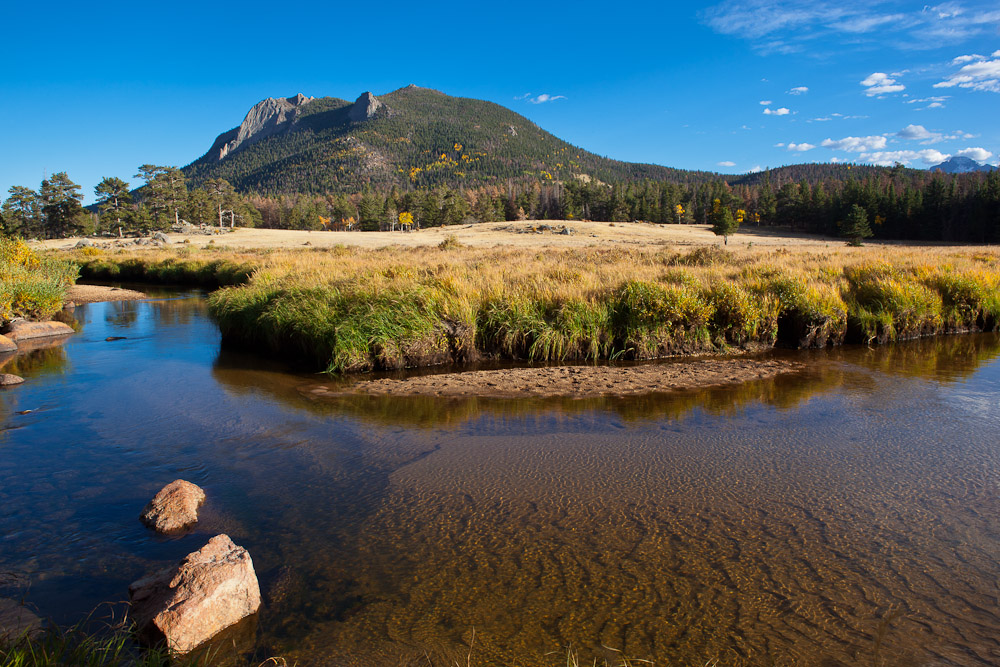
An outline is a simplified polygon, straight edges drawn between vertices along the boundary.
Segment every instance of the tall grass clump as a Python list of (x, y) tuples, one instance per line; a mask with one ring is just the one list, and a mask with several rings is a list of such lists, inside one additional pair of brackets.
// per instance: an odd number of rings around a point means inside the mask
[(661, 284), (645, 281), (631, 280), (623, 284), (611, 298), (610, 308), (615, 337), (615, 348), (627, 358), (647, 359), (678, 354), (712, 350), (712, 337), (709, 329), (715, 309), (702, 290), (687, 284)]
[(477, 324), (477, 345), (483, 352), (514, 359), (525, 359), (533, 361), (560, 361), (568, 359), (586, 359), (595, 360), (613, 356), (612, 339), (608, 305), (605, 301), (598, 299), (573, 298), (564, 300), (539, 298), (535, 295), (502, 293), (485, 299), (478, 311)]
[(767, 294), (755, 294), (736, 283), (724, 282), (713, 285), (708, 294), (709, 299), (714, 308), (712, 327), (720, 344), (744, 345), (751, 342), (772, 346), (777, 338), (779, 306), (778, 300)]
[(0, 323), (18, 317), (40, 320), (48, 318), (62, 307), (66, 288), (75, 282), (78, 268), (72, 262), (40, 256), (29, 248), (23, 241), (0, 236)]
[(328, 372), (363, 371), (439, 364), (473, 354), (474, 322), (468, 311), (454, 296), (440, 286), (417, 282), (386, 289), (350, 283), (320, 287), (305, 287), (267, 282), (243, 288), (225, 288), (210, 296), (210, 305), (223, 334), (274, 350), (282, 350), (326, 367)]
[(847, 308), (837, 288), (823, 281), (809, 281), (805, 275), (796, 275), (784, 270), (765, 265), (744, 271), (741, 276), (748, 289), (762, 299), (772, 298), (775, 302), (777, 311), (776, 340), (783, 345), (796, 348), (822, 347), (842, 344), (847, 330)]
[(942, 299), (942, 315), (945, 329), (949, 331), (964, 331), (977, 329), (987, 331), (994, 330), (1000, 320), (1000, 273), (984, 269), (962, 272), (952, 270), (948, 267), (925, 279), (925, 284), (939, 293)]
[(845, 267), (844, 276), (846, 281), (845, 298), (849, 306), (848, 335), (851, 342), (882, 343), (913, 338), (941, 332), (943, 320), (942, 313), (943, 305), (941, 295), (918, 281), (913, 271), (906, 271), (884, 262), (870, 262)]

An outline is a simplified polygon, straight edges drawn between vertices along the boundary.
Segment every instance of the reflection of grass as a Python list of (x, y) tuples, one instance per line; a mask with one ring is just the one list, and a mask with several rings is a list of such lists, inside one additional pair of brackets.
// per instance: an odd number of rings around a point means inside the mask
[(995, 328), (1000, 315), (998, 255), (982, 250), (879, 248), (839, 249), (835, 251), (742, 249), (733, 251), (699, 248), (685, 255), (657, 249), (530, 249), (449, 247), (215, 252), (210, 262), (186, 250), (159, 250), (85, 258), (84, 275), (98, 278), (193, 282), (209, 286), (239, 284), (213, 294), (210, 304), (226, 337), (245, 340), (273, 352), (296, 355), (330, 371), (390, 369), (473, 359), (479, 356), (545, 361), (573, 359), (648, 359), (667, 355), (773, 345), (777, 339), (793, 346), (818, 347), (845, 342), (887, 342), (943, 332)]

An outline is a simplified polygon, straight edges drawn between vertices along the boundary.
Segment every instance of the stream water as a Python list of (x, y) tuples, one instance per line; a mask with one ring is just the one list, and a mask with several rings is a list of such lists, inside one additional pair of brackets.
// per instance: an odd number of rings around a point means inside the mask
[[(1000, 665), (1000, 337), (992, 334), (945, 337), (891, 346), (774, 354), (807, 362), (807, 372), (730, 388), (623, 399), (500, 400), (360, 397), (316, 401), (307, 390), (327, 378), (290, 372), (251, 355), (223, 349), (202, 297), (186, 295), (143, 302), (94, 304), (76, 309), (80, 330), (67, 343), (6, 360), (3, 370), (25, 376), (25, 384), (0, 390), (0, 574), (0, 596), (19, 597), (57, 623), (75, 623), (103, 603), (125, 600), (130, 582), (195, 550), (222, 531), (252, 554), (265, 600), (256, 631), (256, 656), (281, 655), (301, 665), (497, 664), (565, 665), (569, 653), (582, 663), (652, 660), (661, 665)], [(202, 486), (209, 497), (196, 531), (160, 538), (141, 526), (137, 515), (155, 491), (179, 476)]]

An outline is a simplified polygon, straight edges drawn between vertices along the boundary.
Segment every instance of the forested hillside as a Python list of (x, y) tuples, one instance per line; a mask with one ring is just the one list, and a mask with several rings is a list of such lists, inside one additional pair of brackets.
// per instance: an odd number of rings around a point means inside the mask
[(440, 186), (469, 187), (514, 182), (594, 179), (605, 182), (669, 181), (679, 183), (700, 183), (718, 177), (713, 173), (673, 169), (657, 165), (630, 163), (604, 158), (574, 146), (541, 129), (527, 118), (492, 102), (450, 96), (434, 90), (411, 86), (374, 98), (380, 106), (367, 116), (361, 99), (354, 106), (335, 98), (321, 98), (304, 105), (288, 130), (260, 140), (220, 160), (216, 158), (218, 147), (237, 130), (222, 134), (207, 154), (183, 170), (189, 181), (197, 185), (209, 178), (226, 178), (238, 191), (262, 194), (315, 193), (353, 193), (369, 186), (376, 189), (410, 189)]

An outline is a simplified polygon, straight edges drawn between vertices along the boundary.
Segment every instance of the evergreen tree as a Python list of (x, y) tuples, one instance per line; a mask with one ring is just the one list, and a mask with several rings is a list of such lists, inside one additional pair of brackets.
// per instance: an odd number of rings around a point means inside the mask
[(71, 181), (65, 172), (58, 172), (48, 179), (42, 181), (39, 196), (43, 218), (44, 235), (49, 238), (63, 238), (85, 230), (87, 215), (80, 203), (84, 196), (79, 193), (80, 186)]
[(713, 209), (710, 217), (712, 226), (712, 230), (714, 234), (723, 236), (725, 245), (728, 245), (728, 236), (734, 233), (738, 228), (739, 224), (734, 218), (729, 206), (723, 205), (719, 199), (715, 199)]
[(848, 238), (850, 245), (857, 246), (861, 246), (864, 238), (871, 237), (873, 234), (868, 222), (868, 215), (866, 210), (858, 204), (853, 204), (846, 217), (840, 222), (840, 229), (843, 236)]
[(38, 195), (35, 191), (23, 186), (11, 186), (8, 191), (10, 196), (4, 201), (0, 211), (2, 211), (4, 223), (4, 233), (8, 235), (16, 235), (28, 238), (40, 235), (41, 231), (41, 206)]
[(99, 207), (102, 213), (115, 220), (118, 227), (122, 226), (122, 217), (131, 201), (131, 197), (128, 184), (122, 179), (115, 177), (104, 177), (95, 188), (95, 194), (98, 199)]

